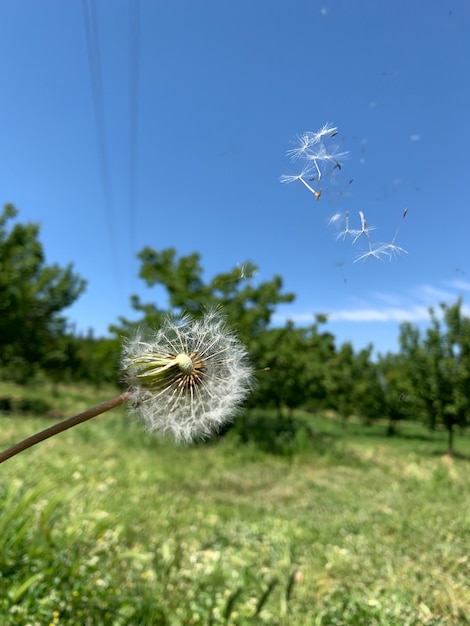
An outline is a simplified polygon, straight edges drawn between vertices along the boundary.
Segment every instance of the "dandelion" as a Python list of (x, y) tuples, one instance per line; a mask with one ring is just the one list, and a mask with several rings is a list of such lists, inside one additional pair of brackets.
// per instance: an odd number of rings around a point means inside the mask
[(141, 332), (125, 343), (122, 356), (122, 367), (130, 385), (128, 389), (117, 396), (83, 412), (60, 422), (23, 440), (0, 453), (0, 463), (44, 440), (128, 402), (144, 421), (149, 431), (157, 431), (172, 436), (178, 441), (188, 442), (207, 437), (231, 420), (251, 388), (252, 370), (249, 364), (246, 350), (235, 335), (227, 328), (223, 317), (218, 309), (207, 312), (199, 321), (186, 316), (178, 318), (167, 317), (159, 330), (155, 331), (146, 339)]
[(168, 317), (159, 330), (146, 337), (140, 331), (124, 347), (122, 362), (123, 370), (128, 374), (131, 385), (131, 405), (149, 430), (172, 436), (177, 441), (188, 442), (205, 438), (216, 432), (231, 419), (250, 389), (252, 374), (247, 358), (246, 349), (226, 326), (223, 318), (217, 310), (210, 311), (200, 320), (194, 320), (187, 316), (176, 319)]

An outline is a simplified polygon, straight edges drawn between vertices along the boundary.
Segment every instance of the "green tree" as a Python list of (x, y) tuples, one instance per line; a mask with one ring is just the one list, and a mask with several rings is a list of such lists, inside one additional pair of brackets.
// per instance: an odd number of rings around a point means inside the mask
[(387, 434), (392, 435), (396, 434), (398, 424), (405, 420), (416, 418), (416, 406), (412, 400), (413, 396), (413, 390), (407, 372), (407, 364), (404, 356), (401, 352), (397, 354), (389, 353), (380, 358), (377, 364), (379, 376), (384, 395), (385, 409), (385, 413), (388, 420)]
[(120, 338), (114, 337), (95, 337), (91, 329), (85, 335), (73, 336), (67, 335), (73, 349), (73, 353), (69, 359), (70, 369), (70, 377), (78, 381), (84, 381), (95, 386), (97, 390), (104, 386), (118, 385), (120, 377), (119, 366), (122, 347)]
[(315, 317), (315, 322), (304, 330), (304, 345), (301, 357), (303, 358), (305, 366), (304, 382), (305, 390), (305, 399), (304, 406), (307, 410), (316, 411), (329, 408), (330, 405), (328, 388), (326, 382), (329, 363), (336, 353), (335, 338), (330, 332), (320, 331), (321, 325), (325, 324), (327, 320), (326, 316), (318, 313)]
[(345, 342), (326, 364), (325, 371), (325, 384), (328, 390), (328, 406), (336, 411), (345, 423), (348, 418), (354, 415), (362, 418), (368, 425), (374, 420), (384, 417), (385, 398), (376, 363), (372, 359), (372, 344), (356, 353), (350, 342)]
[(325, 371), (325, 386), (327, 391), (328, 407), (336, 411), (343, 421), (344, 426), (348, 418), (352, 416), (355, 411), (353, 400), (353, 392), (358, 376), (354, 351), (352, 344), (346, 341), (335, 354), (331, 358)]
[(252, 348), (260, 365), (269, 367), (269, 372), (258, 377), (259, 381), (252, 398), (252, 402), (265, 406), (276, 407), (279, 413), (286, 408), (290, 413), (293, 408), (303, 408), (309, 411), (317, 411), (329, 407), (331, 400), (328, 396), (329, 392), (327, 382), (329, 366), (335, 355), (335, 339), (331, 333), (321, 331), (320, 326), (327, 321), (324, 315), (317, 315), (313, 324), (305, 327), (296, 327), (290, 320), (282, 328), (270, 328), (262, 333)]
[(291, 413), (292, 409), (302, 406), (306, 400), (306, 363), (305, 354), (306, 342), (306, 329), (296, 329), (290, 320), (284, 327), (267, 329), (260, 334), (256, 341), (252, 341), (252, 353), (258, 364), (268, 370), (259, 374), (257, 384), (252, 395), (248, 401), (251, 406), (271, 407), (276, 409), (280, 418), (285, 408)]
[(409, 324), (402, 325), (400, 333), (401, 349), (406, 358), (408, 376), (411, 381), (415, 403), (422, 408), (431, 429), (441, 425), (448, 431), (448, 455), (454, 454), (454, 435), (456, 426), (464, 427), (467, 423), (470, 409), (470, 319), (463, 316), (460, 299), (456, 304), (450, 306), (444, 303), (440, 306), (442, 315), (438, 316), (434, 310), (430, 309), (431, 324), (422, 337), (418, 330)]
[(0, 217), (0, 360), (3, 372), (20, 380), (25, 380), (38, 367), (55, 370), (60, 367), (66, 357), (61, 340), (66, 332), (66, 320), (60, 313), (74, 302), (85, 289), (85, 281), (72, 271), (72, 265), (62, 268), (56, 264), (46, 265), (43, 248), (39, 240), (39, 226), (35, 224), (24, 224), (16, 223), (8, 229), (8, 221), (17, 217), (17, 211), (13, 205), (7, 203)]
[[(158, 325), (162, 315), (169, 311), (177, 313), (187, 312), (196, 317), (200, 316), (205, 308), (220, 305), (227, 317), (228, 324), (236, 329), (242, 341), (248, 345), (268, 327), (277, 304), (290, 302), (295, 298), (293, 293), (282, 293), (282, 279), (278, 276), (255, 286), (248, 280), (258, 269), (251, 263), (216, 275), (207, 282), (204, 278), (199, 253), (178, 257), (175, 248), (169, 248), (158, 252), (146, 246), (138, 255), (141, 262), (140, 276), (148, 287), (163, 287), (165, 292), (162, 304), (150, 303), (143, 303), (138, 296), (132, 296), (131, 301), (133, 308), (143, 314), (143, 319), (137, 323), (144, 322), (149, 325)], [(119, 326), (112, 326), (112, 331), (127, 334), (136, 324), (121, 317)]]

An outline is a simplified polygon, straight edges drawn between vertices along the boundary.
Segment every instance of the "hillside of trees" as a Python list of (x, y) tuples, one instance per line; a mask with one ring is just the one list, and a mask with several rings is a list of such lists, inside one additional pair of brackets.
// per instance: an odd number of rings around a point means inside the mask
[(452, 454), (454, 432), (466, 426), (470, 408), (470, 320), (462, 315), (462, 302), (442, 303), (439, 311), (431, 310), (429, 327), (423, 332), (407, 322), (399, 328), (399, 353), (372, 358), (373, 344), (357, 352), (349, 342), (338, 345), (333, 335), (324, 329), (325, 316), (317, 315), (308, 326), (298, 327), (290, 322), (281, 327), (272, 326), (272, 317), (278, 304), (293, 302), (295, 294), (284, 291), (282, 277), (256, 284), (246, 279), (258, 269), (253, 263), (217, 274), (209, 281), (204, 280), (201, 258), (198, 252), (182, 257), (172, 248), (159, 251), (146, 247), (139, 253), (140, 277), (148, 287), (164, 287), (168, 304), (162, 307), (158, 302), (143, 303), (138, 296), (131, 296), (132, 307), (140, 317), (136, 323), (120, 317), (110, 328), (111, 338), (75, 334), (63, 312), (86, 290), (86, 281), (75, 272), (71, 264), (63, 268), (46, 262), (38, 225), (19, 223), (14, 205), (6, 205), (0, 215), (0, 378), (25, 384), (44, 376), (57, 383), (68, 381), (119, 385), (119, 362), (121, 338), (132, 332), (136, 324), (158, 326), (161, 315), (186, 311), (197, 317), (208, 307), (219, 306), (248, 348), (258, 373), (256, 386), (248, 402), (248, 408), (271, 408), (287, 420), (295, 408), (310, 411), (333, 411), (345, 421), (352, 416), (360, 417), (366, 424), (376, 419), (387, 420), (389, 434), (394, 435), (400, 420), (424, 421), (431, 429), (442, 428), (447, 431), (449, 450)]

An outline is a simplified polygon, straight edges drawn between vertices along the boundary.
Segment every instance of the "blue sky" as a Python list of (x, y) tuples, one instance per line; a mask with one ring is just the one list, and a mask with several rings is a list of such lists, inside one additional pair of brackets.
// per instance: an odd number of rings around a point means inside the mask
[[(298, 295), (294, 303), (279, 308), (274, 321), (312, 322), (314, 313), (329, 313), (328, 331), (360, 348), (372, 342), (378, 351), (396, 350), (399, 324), (406, 319), (421, 325), (428, 321), (428, 307), (463, 297), (466, 315), (470, 315), (468, 112), (469, 108), (470, 6), (466, 0), (374, 2), (363, 0), (206, 0), (154, 1), (4, 0), (0, 4), (0, 145), (0, 203), (13, 202), (20, 211), (19, 220), (39, 222), (48, 262), (73, 263), (76, 271), (89, 281), (87, 291), (66, 313), (82, 332), (92, 327), (99, 336), (121, 315), (133, 317), (128, 298), (133, 292), (162, 304), (162, 292), (147, 289), (138, 278), (137, 252), (145, 245), (158, 250), (174, 245), (181, 255), (199, 251), (208, 277), (251, 259), (260, 269), (253, 282), (268, 280), (277, 273), (283, 277), (285, 289)], [(320, 185), (323, 193), (318, 201), (300, 182), (281, 184), (281, 174), (298, 174), (300, 165), (285, 154), (303, 133), (320, 129), (326, 122), (338, 128), (338, 135), (324, 137), (329, 149), (349, 153), (332, 172), (325, 167)], [(355, 260), (366, 248), (365, 237), (337, 239), (348, 211), (352, 229), (360, 229), (359, 211), (363, 211), (373, 241), (389, 243), (401, 223), (395, 244), (408, 251), (394, 258)]]

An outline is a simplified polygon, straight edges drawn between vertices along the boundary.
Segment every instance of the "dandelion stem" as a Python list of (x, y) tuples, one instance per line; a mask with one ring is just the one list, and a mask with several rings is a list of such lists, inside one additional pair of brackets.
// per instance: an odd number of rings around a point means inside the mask
[(1, 463), (40, 442), (70, 428), (93, 418), (121, 405), (131, 397), (131, 391), (126, 391), (115, 397), (86, 410), (83, 412), (59, 422), (23, 440), (0, 453), (0, 463)]

